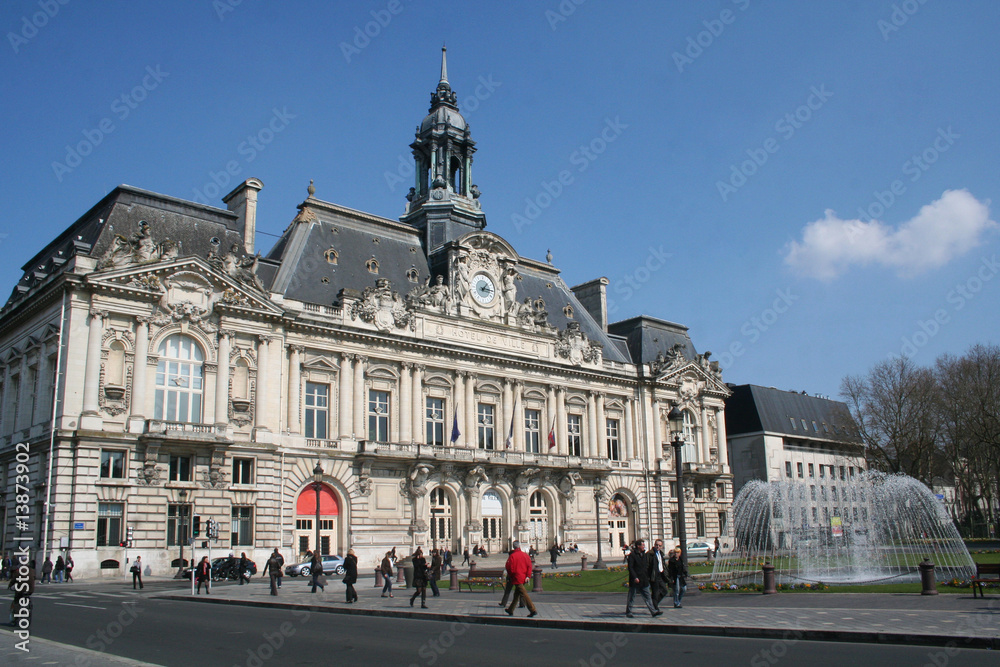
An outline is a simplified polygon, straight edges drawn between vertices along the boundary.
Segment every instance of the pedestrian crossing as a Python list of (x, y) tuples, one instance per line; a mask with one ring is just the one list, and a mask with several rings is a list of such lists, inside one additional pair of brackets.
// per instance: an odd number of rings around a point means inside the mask
[(116, 599), (125, 599), (135, 597), (130, 593), (121, 593), (90, 591), (63, 591), (51, 590), (39, 591), (37, 587), (35, 593), (31, 596), (34, 599), (71, 600), (92, 600), (105, 601), (109, 598)]

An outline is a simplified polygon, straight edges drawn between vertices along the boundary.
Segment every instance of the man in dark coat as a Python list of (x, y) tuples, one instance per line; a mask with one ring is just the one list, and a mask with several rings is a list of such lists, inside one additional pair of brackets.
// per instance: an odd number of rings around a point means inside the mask
[(437, 549), (433, 549), (432, 552), (432, 557), (430, 567), (429, 578), (428, 582), (432, 592), (432, 597), (439, 597), (440, 594), (437, 582), (441, 577), (442, 563), (442, 559)]
[(241, 552), (241, 556), (239, 560), (237, 573), (240, 586), (244, 584), (244, 579), (247, 575), (249, 561), (245, 553), (246, 552)]
[(263, 571), (262, 576), (269, 575), (270, 579), (270, 595), (278, 596), (278, 591), (283, 573), (282, 571), (283, 559), (280, 555), (276, 547), (268, 559)]
[(645, 545), (643, 540), (637, 540), (628, 555), (628, 565), (629, 587), (626, 608), (626, 617), (633, 618), (631, 610), (634, 598), (637, 592), (641, 595), (652, 616), (656, 617), (663, 613), (653, 605), (650, 589), (650, 563), (648, 555), (645, 551)]
[(668, 593), (668, 556), (664, 553), (663, 546), (663, 540), (658, 539), (654, 541), (654, 547), (649, 556), (650, 568), (651, 596), (655, 608), (659, 611), (659, 603)]
[(358, 572), (357, 565), (358, 561), (353, 549), (349, 549), (344, 561), (345, 575), (343, 582), (346, 586), (346, 598), (347, 603), (352, 603), (358, 601), (358, 596), (353, 586), (357, 582)]
[(559, 548), (554, 542), (552, 546), (549, 550), (551, 567), (553, 569), (557, 569), (558, 565)]

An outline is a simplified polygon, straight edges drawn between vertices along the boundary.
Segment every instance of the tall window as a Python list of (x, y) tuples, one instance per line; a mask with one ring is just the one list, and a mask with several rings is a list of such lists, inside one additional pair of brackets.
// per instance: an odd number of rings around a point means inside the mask
[(790, 461), (786, 461), (785, 464), (785, 471), (786, 477), (791, 478), (792, 476), (792, 464)]
[(725, 531), (727, 514), (724, 512), (719, 512), (718, 514), (719, 530), (719, 535)]
[(683, 460), (687, 462), (693, 462), (697, 460), (697, 440), (696, 425), (694, 417), (690, 411), (685, 410), (683, 413), (683, 437), (685, 443), (683, 447)]
[(726, 484), (723, 482), (717, 482), (716, 485), (716, 494), (718, 499), (726, 499)]
[(620, 451), (619, 430), (619, 421), (616, 419), (606, 419), (606, 430), (607, 452), (608, 458), (613, 461), (621, 461)]
[(125, 452), (118, 450), (101, 450), (101, 457), (100, 477), (106, 479), (125, 479)]
[(203, 352), (193, 339), (187, 336), (177, 334), (169, 336), (160, 345), (158, 349), (159, 359), (156, 380), (155, 407), (155, 418), (168, 421), (197, 423), (201, 421), (201, 409), (203, 386)]
[(35, 410), (37, 405), (38, 385), (39, 374), (36, 366), (29, 366), (27, 370), (27, 389), (29, 393), (28, 399), (27, 410), (28, 424), (32, 426), (35, 422)]
[(445, 424), (444, 413), (444, 398), (427, 397), (425, 402), (426, 416), (426, 440), (427, 444), (441, 446), (444, 444), (444, 428)]
[(797, 477), (799, 478), (803, 478), (803, 463), (801, 462), (797, 462), (796, 465), (797, 473)]
[(252, 529), (253, 525), (253, 508), (249, 506), (233, 506), (231, 510), (231, 546), (253, 546), (253, 533)]
[(479, 404), (477, 417), (478, 429), (478, 447), (481, 449), (494, 450), (495, 424), (495, 409), (493, 405), (487, 404)]
[(329, 385), (307, 381), (305, 399), (305, 434), (306, 438), (323, 439), (328, 438), (329, 392)]
[(815, 477), (814, 464), (809, 462), (808, 467), (808, 474), (809, 478), (813, 478)]
[(671, 531), (671, 535), (675, 537), (679, 537), (679, 529), (678, 512), (670, 512)]
[(389, 392), (375, 390), (369, 390), (368, 431), (369, 440), (377, 442), (389, 442)]
[(581, 415), (567, 415), (567, 439), (569, 456), (582, 456), (582, 419)]
[(167, 509), (167, 546), (175, 546), (187, 542), (187, 537), (190, 530), (190, 505), (170, 504)]
[(97, 546), (118, 546), (122, 540), (122, 525), (124, 510), (124, 503), (99, 503), (98, 509), (97, 532)]
[(191, 472), (191, 457), (183, 456), (171, 455), (169, 465), (169, 473), (168, 477), (169, 481), (192, 481)]
[(525, 444), (525, 451), (533, 453), (539, 453), (540, 449), (541, 433), (541, 414), (539, 410), (527, 409), (524, 412)]
[(430, 537), (434, 545), (450, 545), (452, 538), (452, 506), (451, 499), (441, 486), (431, 491), (430, 498), (430, 513), (431, 517), (430, 528)]
[(698, 537), (705, 537), (707, 534), (706, 529), (705, 512), (695, 512), (696, 526), (696, 533)]
[(253, 468), (254, 460), (251, 458), (233, 458), (232, 484), (253, 484)]

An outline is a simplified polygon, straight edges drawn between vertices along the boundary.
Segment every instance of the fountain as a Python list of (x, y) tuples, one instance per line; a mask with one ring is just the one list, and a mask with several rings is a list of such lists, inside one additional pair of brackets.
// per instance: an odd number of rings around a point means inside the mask
[(761, 565), (766, 561), (774, 565), (778, 583), (794, 584), (820, 581), (829, 584), (866, 583), (893, 583), (919, 580), (918, 563), (928, 557), (936, 566), (938, 581), (973, 577), (976, 566), (943, 505), (925, 485), (907, 475), (866, 472), (845, 480), (831, 479), (765, 482), (753, 480), (746, 484), (733, 502), (723, 539), (731, 548), (716, 559), (711, 581), (741, 584), (762, 582)]

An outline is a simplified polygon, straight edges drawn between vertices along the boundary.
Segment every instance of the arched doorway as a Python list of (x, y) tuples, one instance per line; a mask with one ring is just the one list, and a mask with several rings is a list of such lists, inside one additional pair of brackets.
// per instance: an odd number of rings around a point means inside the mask
[(616, 493), (609, 499), (607, 511), (608, 537), (608, 543), (613, 548), (626, 546), (634, 540), (629, 502), (622, 493)]
[[(300, 493), (296, 502), (295, 535), (294, 547), (301, 562), (306, 552), (316, 549), (316, 493), (312, 484), (308, 484)], [(319, 549), (321, 554), (338, 554), (338, 542), (340, 510), (336, 492), (328, 485), (322, 483), (319, 491), (320, 515), (320, 538)]]
[(505, 536), (503, 522), (503, 506), (501, 496), (494, 490), (487, 490), (482, 497), (482, 506), (483, 542), (486, 549), (489, 553), (496, 553), (502, 550), (505, 544)]
[(438, 487), (430, 492), (430, 535), (432, 547), (441, 549), (448, 548), (457, 551), (457, 547), (454, 543), (454, 517), (451, 497), (443, 487)]
[(535, 491), (530, 495), (528, 512), (529, 528), (529, 543), (539, 551), (546, 551), (551, 543), (549, 535), (549, 512), (543, 494), (539, 491)]

